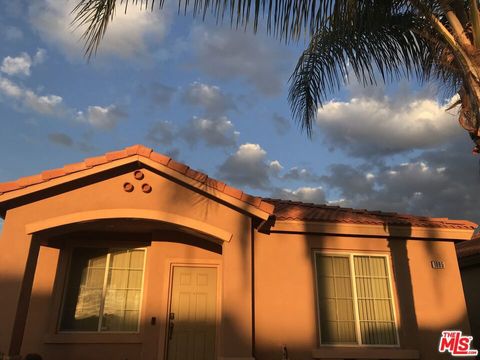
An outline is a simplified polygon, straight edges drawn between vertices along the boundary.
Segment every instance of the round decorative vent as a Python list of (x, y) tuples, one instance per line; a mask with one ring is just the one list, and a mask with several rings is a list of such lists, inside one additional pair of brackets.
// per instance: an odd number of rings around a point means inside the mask
[(124, 183), (123, 187), (126, 192), (132, 192), (134, 190), (134, 186), (131, 183), (127, 182), (125, 183)]
[(152, 187), (148, 184), (143, 184), (142, 187), (142, 191), (145, 193), (150, 193), (152, 191)]
[(134, 175), (135, 179), (140, 180), (144, 179), (144, 175), (142, 171), (140, 170), (138, 170), (134, 172)]

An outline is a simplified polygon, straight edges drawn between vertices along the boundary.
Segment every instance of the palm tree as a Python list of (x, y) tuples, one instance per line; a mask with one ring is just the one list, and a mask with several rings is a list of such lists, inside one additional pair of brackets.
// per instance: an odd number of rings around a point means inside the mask
[[(310, 42), (300, 57), (290, 80), (289, 99), (294, 117), (309, 135), (315, 120), (317, 111), (330, 93), (349, 82), (350, 68), (359, 82), (366, 85), (395, 81), (400, 78), (416, 78), (422, 81), (437, 81), (442, 85), (441, 90), (450, 95), (459, 94), (458, 100), (449, 109), (459, 106), (459, 123), (469, 134), (475, 145), (474, 152), (480, 152), (480, 16), (478, 0), (216, 0), (178, 0), (179, 11), (191, 8), (194, 15), (205, 17), (209, 14), (219, 20), (228, 19), (233, 27), (242, 28), (252, 25), (255, 32), (262, 21), (266, 30), (283, 41), (297, 41), (305, 34)], [(129, 6), (129, 0), (80, 0), (74, 10), (75, 16), (74, 24), (86, 26), (84, 36), (87, 57), (95, 53), (118, 5)], [(130, 0), (130, 2), (153, 9), (155, 0)], [(158, 7), (163, 7), (165, 0), (158, 0)]]

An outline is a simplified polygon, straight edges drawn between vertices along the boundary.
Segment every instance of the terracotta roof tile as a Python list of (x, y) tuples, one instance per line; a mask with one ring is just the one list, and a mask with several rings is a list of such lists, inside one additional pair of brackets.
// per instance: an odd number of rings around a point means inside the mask
[(323, 205), (297, 202), (279, 199), (262, 198), (266, 202), (275, 207), (274, 214), (278, 220), (292, 220), (322, 222), (352, 223), (357, 224), (387, 225), (427, 227), (436, 228), (446, 228), (472, 230), (478, 226), (473, 222), (461, 220), (451, 220), (447, 218), (435, 218), (377, 211), (370, 211), (363, 209), (342, 208), (337, 206)]
[(207, 175), (198, 171), (197, 171), (190, 168), (186, 171), (185, 175), (189, 177), (202, 183), (206, 183), (205, 182), (208, 177)]
[(139, 144), (131, 146), (125, 148), (125, 150), (128, 156), (135, 155), (139, 154), (138, 153), (138, 151), (141, 145), (137, 145)]
[(259, 208), (260, 209), (268, 213), (273, 213), (275, 208), (275, 206), (267, 202), (262, 200), (260, 203)]
[(243, 193), (241, 197), (241, 200), (250, 204), (257, 207), (259, 206), (262, 200), (260, 198), (249, 195), (245, 193)]
[(259, 197), (250, 196), (245, 194), (241, 190), (231, 187), (220, 181), (210, 178), (205, 174), (195, 170), (191, 169), (185, 164), (175, 161), (165, 155), (154, 152), (153, 150), (142, 145), (133, 145), (122, 150), (109, 152), (101, 156), (87, 158), (83, 162), (68, 164), (61, 168), (44, 171), (40, 174), (22, 178), (15, 181), (4, 183), (0, 183), (0, 195), (26, 187), (44, 182), (70, 174), (88, 169), (104, 164), (135, 155), (146, 157), (157, 163), (165, 166), (186, 176), (234, 198), (239, 199), (255, 207), (271, 214), (273, 211), (273, 206), (265, 202)]
[(168, 162), (168, 167), (184, 175), (189, 168), (187, 165), (186, 165), (173, 160), (170, 160), (169, 164)]
[(137, 155), (143, 156), (149, 158), (152, 153), (153, 153), (153, 149), (152, 148), (148, 148), (142, 145), (138, 145), (137, 151)]
[(150, 159), (162, 165), (168, 165), (168, 164), (171, 160), (171, 158), (166, 156), (165, 155), (154, 152), (153, 151), (150, 155)]
[(31, 186), (70, 174), (128, 157), (136, 155), (148, 158), (157, 163), (165, 166), (220, 192), (249, 204), (269, 214), (274, 214), (278, 220), (291, 220), (350, 223), (361, 224), (397, 225), (462, 229), (473, 230), (477, 225), (468, 221), (450, 220), (446, 218), (433, 218), (376, 211), (371, 211), (308, 203), (295, 202), (286, 200), (263, 198), (249, 195), (220, 181), (210, 178), (205, 174), (189, 168), (186, 164), (177, 162), (166, 156), (155, 152), (150, 148), (140, 145), (134, 145), (119, 151), (108, 152), (104, 155), (86, 159), (82, 162), (66, 165), (62, 168), (44, 171), (40, 174), (22, 178), (12, 182), (0, 183), (0, 196), (5, 193)]
[(10, 181), (12, 182), (8, 182), (0, 183), (0, 194), (3, 193), (12, 191), (21, 188), (21, 185), (16, 181)]
[(96, 157), (88, 158), (84, 160), (85, 163), (88, 168), (92, 167), (104, 164), (110, 161), (105, 157), (107, 156), (98, 156)]
[(56, 169), (46, 170), (41, 173), (42, 178), (46, 181), (66, 175), (65, 174), (65, 170), (62, 168), (58, 168)]
[(34, 185), (40, 183), (44, 181), (42, 175), (40, 174), (38, 174), (36, 175), (24, 177), (21, 178), (16, 181), (19, 186), (22, 187), (26, 187), (32, 185)]
[(238, 199), (241, 199), (243, 194), (243, 191), (240, 190), (227, 185), (226, 184), (222, 192), (226, 193), (226, 194)]
[(205, 182), (206, 185), (214, 188), (222, 192), (223, 192), (224, 188), (225, 188), (226, 184), (213, 178), (207, 177), (207, 178)]
[(110, 162), (111, 161), (112, 161), (128, 157), (126, 150), (123, 150), (119, 151), (115, 151), (106, 153), (105, 156), (106, 160)]
[(80, 163), (76, 163), (68, 164), (63, 167), (63, 171), (68, 174), (80, 171), (87, 169), (85, 162), (78, 162)]

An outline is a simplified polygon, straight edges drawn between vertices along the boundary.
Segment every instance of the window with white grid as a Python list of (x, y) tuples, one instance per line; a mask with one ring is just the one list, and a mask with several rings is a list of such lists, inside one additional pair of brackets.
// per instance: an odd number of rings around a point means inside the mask
[(397, 345), (397, 331), (394, 313), (392, 293), (386, 256), (359, 255), (353, 254), (335, 254), (315, 253), (317, 297), (321, 343), (335, 345)]
[(142, 295), (145, 249), (140, 249), (74, 248), (72, 255), (65, 293), (60, 324), (60, 331), (119, 332), (138, 332), (141, 299)]

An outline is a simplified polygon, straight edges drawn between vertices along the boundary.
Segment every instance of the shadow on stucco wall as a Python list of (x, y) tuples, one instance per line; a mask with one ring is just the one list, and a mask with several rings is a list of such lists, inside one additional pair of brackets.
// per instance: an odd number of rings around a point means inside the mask
[[(456, 329), (461, 329), (467, 321), (466, 314), (458, 314), (443, 323), (440, 328), (436, 324), (419, 326), (417, 320), (413, 287), (414, 278), (417, 274), (411, 272), (409, 255), (406, 241), (402, 238), (387, 238), (393, 263), (393, 276), (396, 284), (401, 282), (402, 286), (396, 289), (399, 301), (398, 307), (401, 314), (400, 325), (400, 344), (402, 348), (416, 348), (429, 356), (422, 355), (421, 359), (452, 358), (447, 354), (438, 354), (436, 351), (441, 332), (447, 328)], [(22, 347), (22, 353), (35, 352), (48, 355), (44, 360), (51, 360), (70, 359), (75, 360), (86, 359), (85, 354), (90, 354), (92, 360), (105, 358), (123, 360), (155, 360), (155, 354), (145, 353), (140, 344), (49, 344), (44, 342), (44, 334), (48, 331), (37, 324), (47, 324), (51, 315), (51, 293), (35, 290), (32, 295), (30, 303), (30, 313), (25, 332), (25, 341)], [(235, 318), (226, 312), (222, 320), (222, 332), (227, 333), (242, 347), (249, 347), (249, 333), (244, 329), (238, 327)], [(293, 341), (286, 343), (289, 359), (311, 359), (312, 347), (302, 342)], [(256, 346), (262, 350), (258, 355), (259, 360), (281, 359), (284, 354), (281, 344), (265, 344), (257, 339)], [(8, 289), (18, 284), (17, 280), (0, 277), (0, 289)], [(312, 246), (309, 239), (305, 238), (308, 260), (312, 262)], [(432, 258), (438, 258), (439, 253), (430, 246), (426, 246), (427, 252), (432, 254)], [(157, 326), (166, 327), (166, 323), (162, 319)], [(151, 326), (144, 318), (142, 326), (146, 327)], [(354, 237), (351, 241), (361, 241), (364, 239)], [(11, 316), (5, 312), (2, 312), (1, 316)], [(435, 236), (436, 232), (432, 231), (431, 236)], [(0, 332), (0, 338), (6, 336)], [(299, 297), (298, 302), (305, 301)], [(438, 314), (440, 319), (444, 314)], [(212, 248), (208, 250), (217, 252)], [(315, 300), (310, 303), (317, 304)], [(438, 355), (433, 358), (431, 354)], [(317, 312), (316, 307), (313, 312)]]
[[(436, 354), (435, 358), (450, 358), (448, 354), (442, 355), (436, 353), (441, 332), (447, 328), (456, 329), (464, 329), (467, 322), (467, 313), (448, 314), (449, 319), (441, 318), (447, 315), (439, 313), (437, 317), (443, 321), (419, 322), (418, 304), (423, 300), (415, 297), (414, 282), (425, 275), (412, 271), (412, 256), (406, 243), (412, 234), (412, 226), (405, 222), (401, 236), (390, 235), (385, 239), (391, 255), (393, 271), (392, 276), (395, 282), (400, 316), (399, 322), (400, 344), (402, 348), (412, 348), (420, 350), (423, 359), (433, 358), (430, 354)], [(47, 330), (38, 324), (48, 324), (52, 310), (44, 311), (51, 305), (52, 293), (35, 291), (31, 296), (29, 319), (27, 323), (25, 341), (22, 348), (22, 353), (33, 352), (48, 354), (45, 360), (68, 359), (85, 359), (85, 353), (93, 359), (108, 358), (122, 360), (153, 360), (156, 356), (143, 350), (142, 345), (118, 343), (112, 344), (49, 344), (44, 341), (44, 335)], [(235, 287), (239, 293), (251, 293), (254, 279), (249, 271), (257, 269), (257, 265), (252, 263), (253, 259), (260, 259), (252, 247), (251, 218), (247, 216), (238, 216), (231, 232), (238, 235), (228, 244), (221, 245), (185, 236), (181, 243), (186, 246), (184, 256), (188, 258), (193, 256), (192, 246), (196, 246), (216, 254), (225, 254), (238, 251), (240, 255), (227, 271), (235, 275)], [(225, 340), (242, 349), (251, 348), (251, 352), (242, 354), (246, 357), (255, 354), (259, 360), (280, 359), (285, 355), (282, 344), (273, 344), (265, 339), (268, 335), (268, 330), (262, 336), (255, 336), (251, 345), (250, 334), (258, 335), (253, 325), (247, 329), (238, 325), (239, 312), (232, 308), (225, 308), (221, 328), (223, 333), (228, 334), (229, 338)], [(314, 275), (313, 250), (326, 248), (335, 249), (331, 242), (335, 237), (334, 233), (318, 235), (310, 223), (306, 222), (302, 234), (304, 253), (303, 264), (307, 264), (312, 274), (307, 280), (304, 278), (294, 279), (298, 284), (316, 289), (317, 285)], [(295, 340), (288, 341), (294, 330), (287, 329), (285, 340), (290, 360), (312, 358), (312, 350), (319, 346), (318, 326), (315, 327), (316, 339), (298, 340), (303, 334), (295, 334)], [(198, 189), (191, 187), (194, 192), (190, 199), (192, 209), (199, 219), (209, 219), (214, 207), (218, 207), (218, 200), (206, 192), (201, 194)], [(177, 189), (166, 194), (157, 191), (152, 194), (158, 203), (175, 203), (181, 199), (184, 191), (184, 185), (172, 178), (179, 185)], [(313, 291), (309, 299), (299, 297), (294, 300), (301, 306), (305, 303), (311, 314), (316, 314), (315, 324), (318, 318), (317, 301)], [(432, 259), (437, 259), (442, 256), (433, 242), (419, 241), (424, 243), (425, 251), (429, 258), (421, 260), (427, 263)], [(8, 279), (0, 276), (0, 289), (11, 289), (18, 285), (18, 279)], [(438, 287), (433, 286), (432, 291), (443, 301), (448, 302), (443, 291)], [(395, 234), (397, 227), (388, 222), (383, 222), (388, 234)], [(367, 241), (367, 237), (351, 235), (350, 242)], [(251, 317), (255, 323), (256, 307), (254, 302), (251, 314), (239, 314)], [(293, 317), (286, 303), (284, 317)], [(6, 336), (5, 329), (0, 325), (0, 339)], [(429, 228), (431, 238), (436, 238), (436, 229)], [(234, 351), (227, 348), (225, 356), (235, 356)], [(162, 319), (157, 326), (167, 327), (166, 321)], [(13, 316), (4, 310), (0, 318)], [(151, 326), (145, 319), (142, 326), (147, 327)], [(168, 237), (168, 231), (159, 229), (164, 235)], [(220, 203), (232, 209), (231, 205), (220, 201)], [(326, 289), (318, 288), (318, 293), (326, 292)], [(392, 224), (396, 222), (395, 216), (392, 216)], [(418, 241), (409, 239), (407, 244)], [(272, 325), (272, 332), (279, 332)], [(246, 215), (247, 209), (239, 209)], [(378, 221), (385, 220), (379, 216)], [(447, 266), (458, 266), (454, 263)], [(252, 292), (249, 301), (254, 297)]]
[[(79, 338), (72, 337), (67, 341), (55, 338), (52, 328), (56, 328), (55, 324), (51, 324), (51, 319), (57, 317), (59, 309), (54, 305), (55, 300), (54, 287), (40, 288), (36, 286), (32, 292), (22, 346), (20, 354), (35, 353), (41, 354), (45, 360), (83, 360), (87, 359), (98, 360), (102, 359), (123, 360), (151, 360), (164, 359), (154, 350), (157, 344), (140, 343), (144, 341), (150, 341), (168, 342), (168, 338), (162, 337), (167, 335), (168, 322), (166, 318), (160, 317), (155, 325), (151, 325), (150, 318), (145, 317), (141, 319), (140, 334), (145, 334), (155, 329), (156, 334), (152, 337), (141, 340), (137, 343), (128, 341), (124, 342), (109, 339), (105, 342), (81, 340), (82, 333), (77, 333)], [(250, 330), (238, 325), (238, 315), (233, 315), (226, 311), (222, 315), (221, 326), (216, 330), (225, 335), (224, 342), (228, 340), (235, 346), (225, 349), (223, 356), (233, 356), (238, 355), (235, 349), (244, 349), (244, 356), (248, 358), (251, 345)], [(0, 280), (0, 289), (7, 290), (18, 285), (19, 279), (10, 279), (4, 276)], [(0, 326), (0, 339), (8, 338), (10, 329)], [(13, 314), (5, 311), (0, 311), (0, 322), (5, 323), (4, 319)], [(0, 353), (6, 349), (8, 344), (3, 344)]]
[[(377, 221), (384, 223), (384, 229), (389, 236), (385, 237), (375, 237), (352, 235), (342, 235), (343, 239), (348, 237), (353, 249), (359, 248), (362, 241), (386, 241), (392, 263), (392, 279), (399, 318), (397, 319), (400, 345), (401, 349), (415, 349), (419, 351), (421, 359), (451, 359), (450, 353), (441, 354), (437, 351), (442, 331), (447, 330), (462, 330), (465, 334), (470, 335), (469, 323), (464, 301), (453, 242), (444, 240), (438, 240), (439, 231), (434, 226), (439, 226), (426, 218), (422, 219), (426, 234), (425, 239), (412, 239), (412, 225), (400, 215), (389, 214), (389, 222), (379, 214)], [(326, 292), (321, 283), (316, 282), (314, 272), (315, 266), (313, 256), (314, 250), (336, 250), (334, 243), (336, 236), (335, 223), (330, 224), (331, 234), (319, 234), (314, 221), (304, 223), (303, 231), (298, 233), (304, 243), (303, 247), (306, 260), (311, 264), (312, 273), (310, 277), (311, 284), (319, 293)], [(289, 340), (287, 334), (281, 335), (288, 348), (289, 359), (312, 359), (312, 349), (320, 347), (318, 324), (316, 320), (316, 340), (313, 345), (310, 340), (301, 341)], [(282, 344), (256, 338), (258, 359), (266, 360), (281, 359), (282, 353)], [(448, 285), (442, 277), (446, 270), (434, 270), (430, 265), (431, 260), (444, 261), (449, 272), (448, 279), (453, 281), (450, 294)], [(307, 312), (316, 314), (318, 320), (318, 299), (297, 299), (312, 308)], [(290, 281), (307, 284), (304, 278), (298, 278)], [(297, 218), (301, 218), (302, 214), (296, 213)], [(293, 238), (288, 241), (298, 241), (298, 238)], [(450, 307), (452, 302), (459, 306)], [(415, 264), (412, 269), (412, 260)], [(436, 309), (438, 313), (433, 313)]]

